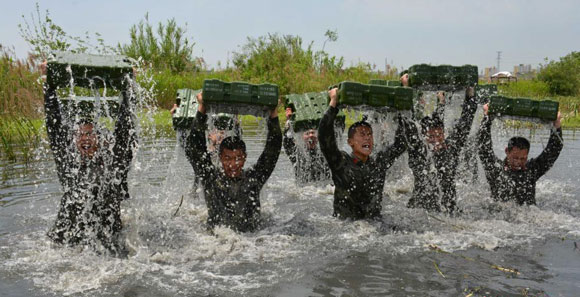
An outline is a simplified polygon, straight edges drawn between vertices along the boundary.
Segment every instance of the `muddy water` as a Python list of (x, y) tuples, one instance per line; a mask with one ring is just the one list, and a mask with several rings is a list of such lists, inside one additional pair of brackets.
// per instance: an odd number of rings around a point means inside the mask
[[(384, 222), (344, 222), (332, 217), (332, 187), (328, 185), (296, 185), (289, 161), (283, 152), (272, 176), (262, 191), (262, 212), (266, 222), (264, 228), (254, 233), (238, 234), (226, 228), (217, 228), (214, 235), (207, 232), (204, 224), (207, 214), (203, 199), (199, 199), (191, 168), (174, 138), (143, 139), (129, 178), (132, 199), (124, 204), (125, 241), (131, 253), (127, 259), (120, 259), (97, 255), (89, 250), (54, 247), (44, 235), (54, 220), (61, 194), (51, 154), (39, 149), (30, 165), (0, 162), (2, 181), (0, 192), (0, 296), (341, 296), (468, 296), (577, 296), (580, 291), (580, 251), (574, 245), (580, 242), (580, 136), (570, 131), (564, 134), (565, 148), (555, 165), (538, 183), (537, 206), (527, 207), (493, 203), (489, 197), (489, 190), (481, 171), (476, 182), (458, 183), (458, 206), (464, 210), (460, 216), (453, 217), (405, 208), (412, 186), (412, 179), (402, 159), (395, 167), (399, 171), (389, 174), (383, 205)], [(547, 133), (520, 130), (494, 135), (495, 152), (500, 156), (509, 134), (529, 135), (533, 143), (530, 155), (537, 155), (547, 141)], [(263, 147), (263, 135), (248, 133), (244, 137), (249, 145), (249, 164), (253, 163)], [(401, 231), (391, 231), (393, 224)]]

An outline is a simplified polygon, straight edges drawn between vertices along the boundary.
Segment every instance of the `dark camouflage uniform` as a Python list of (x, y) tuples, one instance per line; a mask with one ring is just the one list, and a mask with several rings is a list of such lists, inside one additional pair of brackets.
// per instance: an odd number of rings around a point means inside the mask
[(207, 149), (205, 137), (205, 131), (207, 127), (207, 115), (198, 112), (195, 117), (191, 132), (188, 138), (185, 150), (196, 174), (200, 177), (204, 188), (205, 199), (208, 210), (208, 218), (207, 223), (210, 228), (219, 225), (224, 225), (241, 232), (253, 231), (258, 227), (260, 220), (260, 202), (259, 197), (261, 189), (272, 173), (274, 169), (279, 156), (282, 144), (282, 136), (278, 118), (268, 119), (268, 133), (265, 147), (256, 164), (250, 170), (244, 170), (240, 177), (232, 178), (225, 175), (223, 171), (212, 163), (210, 154)]
[[(134, 98), (129, 98), (125, 91), (121, 101), (119, 114), (115, 126), (113, 144), (102, 141), (98, 150), (92, 159), (82, 159), (74, 143), (75, 132), (70, 126), (72, 119), (63, 119), (60, 103), (54, 89), (45, 87), (45, 102), (46, 126), (51, 148), (55, 158), (58, 177), (64, 192), (55, 224), (47, 234), (54, 242), (74, 245), (79, 244), (95, 244), (94, 238), (108, 250), (114, 253), (122, 252), (117, 238), (122, 226), (120, 215), (120, 201), (129, 198), (127, 183), (127, 176), (133, 156), (133, 150), (136, 144), (136, 134), (134, 126), (134, 117), (131, 110), (131, 105)], [(112, 144), (112, 148), (105, 147)]]
[(381, 216), (380, 212), (382, 207), (383, 191), (387, 171), (393, 163), (405, 150), (404, 140), (400, 126), (396, 133), (395, 143), (363, 162), (352, 156), (338, 149), (334, 132), (334, 121), (339, 110), (334, 107), (330, 107), (321, 120), (319, 128), (319, 136), (320, 146), (332, 173), (332, 179), (335, 185), (334, 200), (334, 216), (344, 219), (346, 218), (355, 219), (376, 218)]
[(536, 158), (528, 160), (523, 170), (510, 170), (506, 164), (506, 160), (501, 160), (494, 155), (491, 137), (491, 127), (492, 119), (486, 115), (482, 122), (478, 136), (479, 140), (479, 156), (485, 170), (486, 176), (491, 190), (492, 198), (497, 201), (514, 201), (521, 205), (525, 204), (532, 205), (536, 204), (535, 194), (536, 182), (542, 176), (551, 168), (557, 159), (563, 147), (562, 136), (562, 132), (561, 128), (552, 130), (548, 143), (542, 153)]

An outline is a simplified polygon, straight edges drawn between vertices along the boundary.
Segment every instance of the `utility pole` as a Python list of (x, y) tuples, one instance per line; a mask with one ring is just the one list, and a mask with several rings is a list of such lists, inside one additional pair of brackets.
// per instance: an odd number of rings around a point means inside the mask
[(497, 72), (498, 72), (502, 71), (500, 69), (500, 65), (501, 55), (502, 51), (497, 51)]

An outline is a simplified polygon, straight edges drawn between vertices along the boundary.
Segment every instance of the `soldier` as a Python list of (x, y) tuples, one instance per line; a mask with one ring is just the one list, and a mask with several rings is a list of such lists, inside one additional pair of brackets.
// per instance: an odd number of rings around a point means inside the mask
[(314, 127), (302, 132), (302, 137), (304, 144), (304, 148), (298, 148), (294, 139), (293, 134), (290, 130), (290, 119), (292, 115), (292, 109), (287, 107), (286, 112), (287, 121), (283, 139), (283, 144), (285, 151), (289, 158), (294, 168), (296, 181), (302, 183), (330, 180), (330, 170), (326, 161), (318, 148), (318, 132)]
[(204, 189), (205, 199), (208, 210), (208, 218), (207, 223), (210, 228), (219, 225), (227, 226), (237, 231), (244, 232), (254, 231), (260, 224), (260, 202), (259, 197), (260, 191), (274, 170), (282, 145), (282, 136), (276, 108), (272, 109), (268, 121), (268, 133), (265, 147), (256, 164), (249, 170), (243, 169), (247, 157), (245, 143), (237, 136), (226, 137), (219, 146), (218, 156), (222, 166), (218, 169), (212, 162), (205, 140), (205, 131), (207, 127), (207, 116), (201, 92), (197, 97), (198, 103), (198, 111), (195, 117), (185, 148), (186, 153), (196, 173), (201, 179)]
[(510, 139), (506, 148), (505, 147), (506, 158), (501, 160), (494, 155), (491, 137), (491, 126), (494, 115), (488, 115), (488, 104), (484, 104), (484, 117), (478, 134), (479, 144), (479, 156), (485, 170), (486, 177), (491, 189), (492, 198), (496, 201), (514, 201), (520, 205), (526, 204), (531, 205), (536, 205), (535, 192), (536, 182), (542, 176), (551, 168), (557, 159), (563, 147), (563, 143), (561, 125), (561, 116), (558, 111), (557, 119), (553, 122), (553, 128), (547, 145), (543, 151), (538, 157), (528, 160), (528, 156), (530, 145), (529, 141), (522, 137), (514, 137)]
[[(445, 101), (445, 92), (438, 92), (438, 107), (432, 115), (423, 118), (420, 122), (421, 132), (419, 132), (415, 124), (405, 123), (408, 144), (409, 164), (414, 176), (414, 189), (412, 198), (408, 201), (408, 208), (422, 207), (428, 210), (439, 211), (444, 210), (451, 213), (457, 210), (456, 201), (456, 190), (455, 181), (460, 153), (466, 142), (471, 128), (477, 106), (473, 87), (468, 87), (466, 92), (461, 115), (449, 137), (445, 135), (443, 118)], [(401, 81), (404, 86), (408, 86), (408, 74), (401, 76)]]
[(334, 200), (334, 215), (342, 219), (355, 219), (380, 218), (381, 205), (386, 172), (391, 167), (393, 163), (405, 150), (404, 137), (401, 129), (397, 129), (394, 144), (377, 153), (376, 156), (372, 156), (374, 142), (372, 128), (369, 123), (362, 121), (354, 123), (348, 130), (348, 143), (352, 150), (352, 155), (338, 149), (334, 132), (334, 121), (338, 112), (337, 103), (338, 105), (337, 89), (335, 88), (329, 91), (330, 99), (329, 108), (321, 120), (319, 128), (320, 146), (332, 173), (332, 179), (335, 185)]
[[(115, 126), (113, 141), (107, 141), (91, 119), (81, 119), (75, 123), (63, 115), (54, 87), (45, 83), (44, 90), (47, 133), (55, 160), (58, 177), (64, 192), (55, 224), (47, 234), (54, 242), (71, 245), (84, 244), (92, 245), (98, 250), (102, 247), (114, 254), (124, 254), (124, 249), (117, 240), (122, 227), (120, 212), (120, 202), (129, 198), (127, 177), (136, 144), (135, 118), (134, 113), (135, 95), (127, 91), (122, 91), (119, 113)], [(41, 65), (43, 73), (46, 73), (46, 62)]]

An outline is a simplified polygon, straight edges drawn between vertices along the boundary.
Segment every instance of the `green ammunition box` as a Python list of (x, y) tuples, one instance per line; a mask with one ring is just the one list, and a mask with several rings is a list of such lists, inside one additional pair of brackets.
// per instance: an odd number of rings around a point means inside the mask
[(478, 85), (475, 87), (475, 91), (477, 102), (484, 104), (489, 102), (489, 98), (493, 95), (497, 95), (498, 91), (497, 90), (497, 85), (495, 84), (489, 84), (485, 85)]
[(178, 107), (177, 108), (172, 116), (172, 122), (174, 129), (189, 129), (191, 125), (197, 111), (198, 107), (196, 96), (202, 90), (180, 89), (177, 92), (176, 103)]
[(369, 79), (369, 84), (374, 85), (387, 85), (387, 80), (377, 79), (371, 79), (370, 81)]
[(120, 97), (101, 97), (99, 98), (78, 96), (73, 98), (69, 97), (60, 99), (61, 105), (63, 109), (63, 112), (70, 114), (76, 114), (83, 118), (93, 118), (94, 114), (97, 113), (108, 116), (116, 116), (118, 113), (120, 101)]
[(412, 108), (413, 96), (413, 89), (405, 87), (394, 87), (383, 85), (374, 84), (369, 85), (353, 82), (341, 82), (338, 86), (338, 100), (339, 104), (353, 106), (366, 105), (372, 107), (388, 107), (403, 110), (409, 110)]
[(369, 82), (370, 85), (380, 85), (396, 87), (397, 86), (402, 86), (401, 82), (398, 80), (389, 80), (375, 79), (371, 79)]
[(555, 101), (548, 100), (544, 100), (539, 102), (538, 106), (537, 115), (539, 119), (550, 121), (555, 121), (557, 118), (557, 116), (559, 108), (559, 102)]
[(342, 105), (349, 105), (354, 106), (359, 105), (366, 104), (366, 94), (368, 91), (367, 85), (359, 83), (346, 81), (342, 82), (338, 85), (338, 103)]
[(502, 115), (507, 114), (510, 110), (511, 106), (513, 105), (512, 100), (513, 99), (502, 96), (499, 96), (495, 95), (490, 97), (489, 107), (488, 112), (490, 114), (497, 114)]
[(275, 107), (278, 105), (279, 89), (277, 85), (271, 84), (261, 84), (257, 86), (257, 96), (254, 103), (256, 105), (261, 105), (271, 107)]
[(478, 81), (478, 73), (477, 66), (471, 65), (457, 66), (445, 65), (433, 66), (425, 64), (417, 64), (419, 65), (414, 65), (409, 68), (409, 85), (412, 87), (419, 87), (437, 89), (459, 88), (471, 86), (475, 86)]
[[(304, 131), (310, 129), (317, 128), (321, 119), (328, 108), (328, 94), (325, 90), (324, 92), (314, 92), (302, 94), (291, 94), (285, 96), (285, 106), (291, 108), (293, 112), (292, 120), (294, 131)], [(345, 115), (341, 110), (337, 116), (336, 120), (335, 120), (338, 125), (344, 128), (345, 124)]]
[[(230, 92), (229, 91), (229, 84), (223, 82), (219, 80), (214, 79), (210, 80), (204, 80), (203, 87), (203, 96), (204, 102), (213, 103), (223, 103), (225, 99), (225, 95)], [(226, 90), (227, 85), (228, 89)]]
[(511, 115), (516, 116), (529, 117), (533, 117), (534, 115), (534, 103), (535, 102), (530, 99), (522, 98), (514, 98), (516, 99), (512, 99), (511, 114)]
[(219, 104), (232, 105), (259, 106), (272, 108), (277, 106), (278, 100), (278, 86), (271, 84), (264, 84), (256, 85), (243, 82), (233, 82), (229, 83), (213, 79), (215, 80), (205, 80), (203, 86), (203, 93), (204, 103), (211, 105), (221, 105)]
[(133, 70), (129, 58), (119, 55), (103, 55), (77, 54), (65, 52), (56, 52), (54, 58), (47, 63), (47, 83), (53, 87), (70, 87), (72, 80), (73, 85), (78, 87), (89, 88), (93, 87), (98, 88), (112, 88), (120, 90), (128, 87), (129, 83), (127, 78), (132, 78), (133, 74)]
[(548, 100), (538, 101), (525, 98), (513, 98), (495, 95), (490, 97), (489, 110), (489, 114), (498, 114), (501, 116), (513, 116), (525, 118), (536, 118), (541, 120), (550, 121), (556, 120), (559, 107), (559, 102)]
[(395, 97), (395, 88), (386, 88), (385, 86), (373, 85), (368, 85), (368, 97), (365, 103), (370, 106), (377, 107), (393, 106)]
[(397, 87), (395, 90), (395, 99), (392, 107), (393, 107), (398, 110), (411, 110), (413, 106), (414, 91), (412, 88), (402, 87)]

